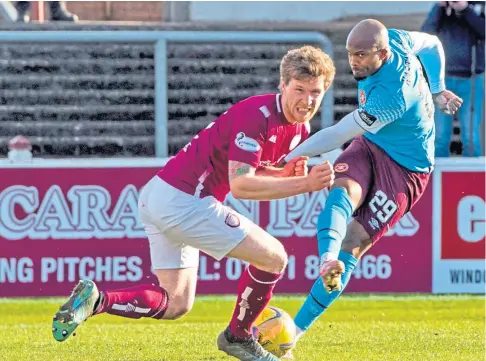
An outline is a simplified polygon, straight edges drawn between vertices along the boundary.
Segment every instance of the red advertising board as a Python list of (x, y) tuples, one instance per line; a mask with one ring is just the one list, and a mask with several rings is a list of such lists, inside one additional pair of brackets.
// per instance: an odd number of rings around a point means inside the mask
[(444, 167), (436, 176), (434, 180), (434, 222), (433, 253), (433, 293), (484, 293), (486, 284), (485, 257), (486, 242), (485, 237), (486, 209), (484, 161), (469, 167)]
[[(485, 252), (486, 248), (485, 239), (485, 216), (484, 212), (485, 194), (485, 172), (442, 172), (442, 206), (441, 210), (442, 216), (442, 234), (448, 236), (443, 238), (441, 253), (443, 259), (485, 259)], [(467, 184), (463, 182), (467, 178)]]
[[(159, 170), (155, 163), (150, 166), (118, 167), (50, 167), (2, 168), (0, 180), (0, 297), (21, 296), (48, 296), (67, 295), (80, 277), (94, 279), (102, 289), (126, 287), (141, 282), (155, 282), (150, 266), (149, 250), (143, 229), (137, 218), (137, 204), (138, 190)], [(430, 187), (414, 209), (362, 259), (348, 288), (349, 292), (431, 292), (432, 225), (432, 193)], [(318, 264), (315, 228), (317, 217), (325, 201), (326, 194), (321, 192), (270, 202), (257, 202), (228, 199), (228, 204), (254, 221), (281, 240), (290, 255), (284, 279), (278, 285), (277, 292), (306, 293), (318, 275)], [(226, 259), (220, 262), (201, 254), (198, 293), (235, 293), (237, 281), (245, 265), (234, 259)]]

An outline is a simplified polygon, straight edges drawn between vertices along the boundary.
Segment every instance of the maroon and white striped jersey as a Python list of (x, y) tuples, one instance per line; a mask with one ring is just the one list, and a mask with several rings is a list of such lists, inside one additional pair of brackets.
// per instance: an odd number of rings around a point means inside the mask
[(208, 196), (213, 196), (222, 202), (230, 190), (228, 172), (228, 161), (236, 161), (248, 164), (256, 168), (279, 164), (287, 154), (299, 144), (308, 138), (310, 129), (310, 124), (292, 124), (287, 121), (282, 110), (280, 94), (266, 94), (248, 98), (234, 105), (191, 140), (175, 157), (171, 158), (163, 169), (158, 172), (158, 176), (172, 186), (186, 193), (195, 195), (201, 198)]

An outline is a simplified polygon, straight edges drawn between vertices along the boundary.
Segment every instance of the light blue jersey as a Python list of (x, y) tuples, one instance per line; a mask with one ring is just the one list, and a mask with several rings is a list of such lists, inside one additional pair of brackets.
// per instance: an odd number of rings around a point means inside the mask
[(422, 172), (431, 172), (434, 165), (434, 139), (435, 135), (434, 120), (434, 106), (431, 93), (420, 62), (414, 52), (412, 38), (408, 32), (394, 29), (388, 30), (391, 56), (377, 72), (358, 83), (359, 115), (358, 124), (368, 132), (363, 135), (384, 150), (392, 159), (404, 167), (413, 171)]

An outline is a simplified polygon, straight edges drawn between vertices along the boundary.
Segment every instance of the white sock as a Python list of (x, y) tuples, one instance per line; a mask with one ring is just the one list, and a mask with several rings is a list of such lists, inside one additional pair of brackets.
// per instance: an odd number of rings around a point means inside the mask
[(305, 331), (301, 329), (297, 326), (296, 327), (296, 337), (295, 342), (297, 342), (300, 338), (305, 332)]

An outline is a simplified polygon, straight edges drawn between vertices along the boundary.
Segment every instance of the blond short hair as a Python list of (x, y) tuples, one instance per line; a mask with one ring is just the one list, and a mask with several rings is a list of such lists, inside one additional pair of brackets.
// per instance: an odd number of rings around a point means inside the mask
[(280, 76), (286, 85), (294, 78), (300, 80), (306, 80), (310, 78), (324, 76), (325, 91), (329, 88), (335, 76), (335, 67), (333, 62), (329, 55), (328, 55), (320, 49), (312, 46), (307, 45), (300, 48), (290, 50), (282, 59), (280, 65)]

